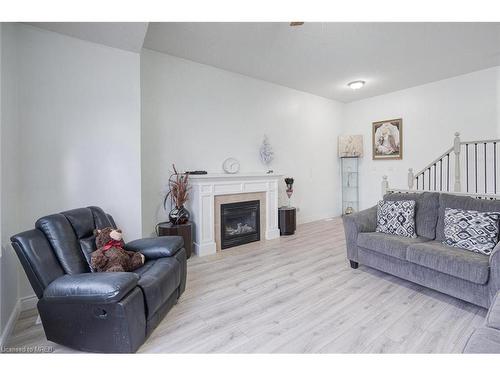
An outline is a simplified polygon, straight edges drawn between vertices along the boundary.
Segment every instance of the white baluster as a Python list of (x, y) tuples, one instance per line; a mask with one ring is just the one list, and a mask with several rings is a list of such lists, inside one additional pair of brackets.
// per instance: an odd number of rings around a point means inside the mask
[(461, 133), (457, 132), (455, 134), (453, 151), (455, 155), (455, 178), (454, 191), (457, 192), (461, 192), (461, 186), (460, 165), (460, 151), (461, 145), (460, 134)]
[(413, 168), (409, 168), (408, 173), (408, 186), (409, 190), (413, 190), (414, 182), (414, 175)]

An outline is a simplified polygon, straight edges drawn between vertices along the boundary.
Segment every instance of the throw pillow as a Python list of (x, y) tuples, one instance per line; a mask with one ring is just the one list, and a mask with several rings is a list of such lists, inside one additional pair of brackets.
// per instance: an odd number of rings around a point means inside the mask
[(378, 232), (406, 237), (416, 238), (415, 221), (414, 217), (415, 215), (415, 208), (416, 202), (413, 200), (401, 200), (399, 201), (379, 201), (377, 208), (377, 223), (376, 232)]
[(499, 228), (500, 212), (483, 212), (471, 210), (466, 210), (446, 208), (444, 220), (444, 233), (445, 239), (443, 243), (449, 246), (461, 248), (486, 255), (489, 255), (497, 243), (499, 234)]

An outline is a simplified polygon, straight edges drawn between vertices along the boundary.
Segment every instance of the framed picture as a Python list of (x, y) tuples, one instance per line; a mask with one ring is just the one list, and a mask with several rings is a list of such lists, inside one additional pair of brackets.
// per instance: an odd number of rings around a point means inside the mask
[(372, 138), (373, 160), (379, 160), (402, 159), (403, 140), (402, 135), (402, 127), (403, 125), (401, 117), (400, 119), (394, 119), (376, 122), (372, 123)]
[(345, 157), (363, 157), (363, 135), (342, 135), (338, 137), (338, 155), (340, 158)]

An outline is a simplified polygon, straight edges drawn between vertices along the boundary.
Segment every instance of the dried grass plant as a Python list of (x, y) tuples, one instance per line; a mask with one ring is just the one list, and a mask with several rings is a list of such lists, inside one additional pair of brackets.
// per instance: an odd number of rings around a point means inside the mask
[(164, 200), (164, 204), (165, 210), (168, 198), (170, 197), (172, 206), (179, 208), (183, 206), (189, 198), (189, 192), (190, 188), (188, 178), (189, 175), (186, 173), (179, 173), (176, 168), (174, 163), (172, 166), (174, 172), (170, 175), (168, 184), (169, 190), (166, 195)]

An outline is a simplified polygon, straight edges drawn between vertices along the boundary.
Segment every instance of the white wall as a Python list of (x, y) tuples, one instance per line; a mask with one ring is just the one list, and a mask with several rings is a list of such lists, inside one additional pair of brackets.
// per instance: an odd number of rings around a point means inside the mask
[(33, 224), (34, 218), (51, 212), (93, 204), (101, 206), (115, 217), (116, 221), (124, 230), (127, 238), (140, 237), (140, 94), (139, 55), (24, 26), (18, 26), (18, 67), (19, 89), (19, 116), (20, 136), (22, 140), (21, 180), (22, 210), (28, 214), (22, 216), (21, 224), (27, 227)]
[[(99, 205), (112, 215), (124, 231), (126, 239), (135, 239), (141, 236), (140, 134), (140, 58), (138, 54), (107, 47), (18, 24), (10, 25), (10, 36), (14, 39), (10, 56), (15, 56), (15, 63), (9, 73), (17, 90), (2, 102), (12, 116), (11, 122), (2, 127), (9, 135), (2, 134), (2, 187), (9, 185), (2, 192), (2, 243), (7, 245), (9, 236), (20, 230), (31, 229), (38, 217), (63, 210), (90, 205)], [(20, 272), (19, 298), (33, 293), (24, 275)], [(10, 279), (9, 285), (3, 283), (2, 297), (13, 282), (8, 271), (2, 270), (2, 280)], [(16, 227), (8, 226), (17, 212), (18, 218)], [(11, 199), (8, 193), (18, 193), (18, 199)], [(11, 256), (14, 252), (9, 248), (3, 251)]]
[(17, 60), (15, 44), (15, 32), (13, 24), (1, 24), (1, 93), (1, 125), (0, 129), (1, 169), (0, 177), (1, 181), (0, 207), (1, 215), (1, 243), (0, 274), (0, 296), (1, 314), (0, 331), (2, 333), (13, 311), (18, 299), (19, 262), (10, 245), (10, 235), (20, 230), (19, 221), (19, 191), (18, 186), (19, 178), (19, 168), (18, 147), (19, 143), (17, 121), (17, 99), (16, 68)]
[[(499, 76), (500, 68), (497, 67), (468, 74), (347, 104), (345, 108), (343, 121), (345, 134), (364, 134), (365, 157), (360, 161), (360, 204), (362, 209), (375, 204), (380, 197), (382, 176), (387, 174), (391, 187), (407, 188), (407, 171), (411, 166), (416, 173), (452, 146), (454, 133), (460, 131), (462, 140), (471, 140), (492, 139), (498, 137), (500, 127), (499, 110), (500, 98), (499, 93), (500, 81)], [(372, 122), (394, 118), (403, 118), (403, 160), (390, 161), (380, 160), (372, 160), (371, 134)]]
[(212, 172), (222, 172), (222, 162), (228, 157), (235, 157), (241, 162), (241, 172), (265, 171), (265, 167), (260, 160), (258, 151), (264, 135), (268, 135), (276, 156), (271, 168), (277, 172), (295, 177), (293, 204), (299, 206), (298, 221), (303, 222), (338, 215), (340, 211), (338, 196), (339, 186), (336, 153), (337, 136), (341, 125), (342, 104), (320, 97), (186, 60), (144, 49), (141, 58), (142, 112), (142, 157), (143, 233), (151, 233), (156, 222), (165, 218), (161, 203), (172, 162), (181, 170), (203, 169)]

